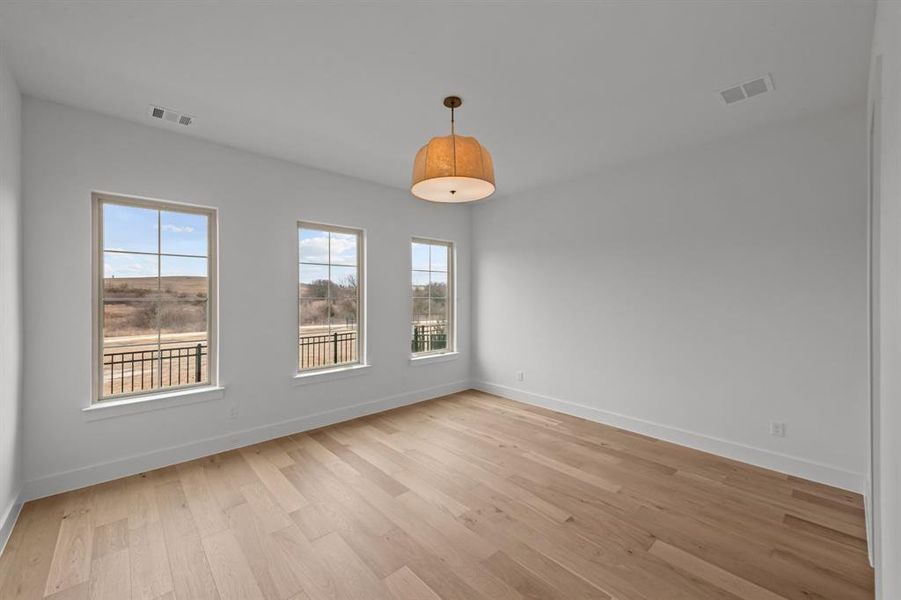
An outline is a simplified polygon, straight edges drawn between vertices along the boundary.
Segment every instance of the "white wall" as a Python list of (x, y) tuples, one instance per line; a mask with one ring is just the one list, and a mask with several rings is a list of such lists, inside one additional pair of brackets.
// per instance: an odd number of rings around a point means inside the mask
[[(862, 107), (761, 130), (480, 205), (474, 211), (474, 331), (478, 332), (474, 376), (486, 389), (787, 472), (862, 491), (867, 449), (866, 144)], [(787, 436), (778, 439), (769, 435), (770, 419), (787, 423)]]
[(875, 211), (878, 216), (874, 229), (876, 309), (874, 315), (876, 323), (874, 357), (874, 485), (875, 545), (878, 597), (887, 600), (901, 598), (901, 464), (901, 374), (898, 367), (901, 362), (901, 257), (901, 4), (882, 0), (878, 5), (873, 45), (870, 91), (871, 106), (876, 106), (879, 125), (875, 133), (874, 195)]
[(22, 260), (20, 173), (21, 169), (21, 101), (18, 89), (5, 63), (0, 48), (0, 549), (4, 545), (17, 509), (17, 500), (21, 486), (22, 388)]
[[(469, 380), (470, 318), (470, 222), (467, 208), (433, 205), (412, 199), (408, 193), (216, 145), (160, 129), (135, 124), (28, 97), (24, 101), (25, 279), (25, 433), (24, 466), (27, 496), (32, 497), (219, 450), (396, 405), (461, 389)], [(97, 421), (86, 421), (82, 411), (91, 397), (91, 190), (99, 190), (219, 207), (220, 275), (220, 377), (227, 390), (224, 399)], [(365, 228), (367, 233), (368, 346), (371, 368), (354, 377), (301, 386), (293, 385), (296, 361), (296, 223), (298, 219)], [(455, 240), (458, 252), (458, 360), (414, 367), (409, 364), (409, 245), (412, 235)], [(231, 422), (227, 415), (233, 404), (238, 406), (239, 417)]]

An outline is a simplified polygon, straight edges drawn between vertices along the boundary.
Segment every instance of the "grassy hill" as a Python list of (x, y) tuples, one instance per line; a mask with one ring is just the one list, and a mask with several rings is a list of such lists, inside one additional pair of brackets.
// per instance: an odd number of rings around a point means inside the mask
[[(120, 278), (108, 278), (104, 280), (104, 337), (130, 336), (156, 333), (158, 329), (165, 333), (198, 332), (205, 331), (207, 327), (207, 281), (206, 277), (176, 276), (157, 279), (148, 277)], [(162, 302), (152, 302), (155, 298)]]

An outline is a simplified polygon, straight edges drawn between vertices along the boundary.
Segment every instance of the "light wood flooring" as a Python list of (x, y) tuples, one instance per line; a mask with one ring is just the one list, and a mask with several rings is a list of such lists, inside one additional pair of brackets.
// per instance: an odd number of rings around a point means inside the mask
[(475, 391), (471, 391), (27, 503), (0, 562), (0, 599), (291, 599), (432, 600), (441, 599), (796, 600), (873, 598), (873, 573), (868, 566), (861, 498), (854, 494)]

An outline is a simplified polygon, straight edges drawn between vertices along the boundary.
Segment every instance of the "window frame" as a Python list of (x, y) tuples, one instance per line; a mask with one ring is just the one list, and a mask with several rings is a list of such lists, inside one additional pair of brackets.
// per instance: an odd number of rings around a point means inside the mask
[[(311, 375), (355, 369), (368, 366), (366, 350), (366, 320), (365, 279), (366, 275), (365, 260), (365, 249), (366, 231), (362, 228), (336, 225), (302, 220), (297, 220), (295, 232), (295, 263), (296, 295), (295, 314), (296, 322), (295, 349), (295, 377), (302, 378)], [(326, 365), (302, 369), (301, 365), (300, 342), (301, 316), (300, 312), (301, 304), (299, 270), (301, 263), (299, 237), (301, 229), (308, 229), (348, 235), (353, 235), (357, 236), (356, 253), (357, 285), (357, 360), (353, 362)]]
[[(132, 400), (148, 397), (158, 398), (169, 394), (178, 395), (193, 389), (215, 388), (219, 387), (218, 350), (218, 212), (216, 208), (178, 202), (94, 191), (92, 197), (92, 372), (92, 387), (91, 406), (98, 406), (122, 400)], [(203, 215), (207, 217), (207, 273), (208, 283), (207, 306), (207, 361), (208, 381), (103, 396), (103, 333), (104, 271), (103, 208), (104, 204), (110, 204), (163, 211)], [(158, 246), (157, 254), (163, 254)]]
[[(414, 271), (413, 264), (412, 244), (416, 243), (443, 246), (447, 248), (448, 259), (447, 274), (447, 297), (448, 304), (447, 346), (443, 349), (434, 350), (415, 353), (410, 351), (410, 359), (416, 359), (453, 354), (457, 353), (456, 344), (456, 298), (455, 293), (456, 285), (456, 247), (454, 242), (450, 240), (444, 240), (413, 236), (410, 241), (409, 250), (410, 265), (408, 271), (409, 298), (410, 302), (409, 308), (410, 322), (412, 327), (414, 311), (414, 301), (412, 281), (412, 275)], [(431, 263), (428, 270), (431, 274)], [(406, 342), (411, 343), (410, 338)]]

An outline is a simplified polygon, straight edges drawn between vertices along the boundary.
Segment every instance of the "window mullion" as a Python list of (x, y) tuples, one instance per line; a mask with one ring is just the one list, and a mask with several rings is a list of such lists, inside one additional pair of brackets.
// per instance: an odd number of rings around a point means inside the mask
[[(325, 300), (326, 319), (326, 339), (311, 339), (305, 348), (302, 343), (298, 345), (299, 351), (298, 370), (303, 371), (342, 365), (347, 362), (362, 362), (362, 329), (360, 325), (362, 317), (361, 305), (362, 301), (362, 234), (359, 230), (341, 228), (302, 221), (298, 221), (299, 239), (301, 244), (305, 235), (326, 240), (327, 246), (324, 260), (320, 259), (314, 262), (298, 261), (301, 266), (307, 265), (325, 268), (326, 293), (320, 299)], [(344, 237), (354, 236), (356, 247), (356, 260), (351, 264), (335, 263), (335, 253), (333, 246), (335, 236)], [(345, 268), (353, 268), (356, 281), (356, 295), (344, 297), (344, 272)], [(356, 345), (351, 347), (349, 339), (335, 343), (334, 336), (344, 331), (352, 317), (356, 327)], [(347, 309), (355, 308), (354, 314), (345, 313), (344, 303), (346, 299), (348, 305)], [(316, 336), (322, 335), (318, 325), (315, 326)], [(334, 273), (336, 266), (340, 271), (341, 280)], [(298, 330), (299, 339), (303, 340), (304, 334)], [(323, 352), (328, 352), (328, 356), (319, 358)], [(306, 306), (301, 304), (300, 314)], [(299, 320), (303, 322), (302, 313)], [(342, 304), (339, 311), (339, 300)], [(352, 354), (355, 347), (357, 353)]]
[(158, 287), (157, 292), (156, 314), (157, 336), (157, 346), (158, 384), (161, 389), (163, 387), (162, 382), (163, 369), (162, 362), (161, 331), (162, 302), (161, 297), (161, 284), (162, 272), (161, 262), (162, 258), (161, 247), (161, 211), (157, 210), (158, 221), (157, 228), (157, 260), (158, 264), (157, 283)]
[(332, 266), (331, 249), (331, 232), (327, 232), (327, 254), (328, 258), (327, 277), (327, 303), (326, 307), (327, 311), (327, 330), (328, 334), (332, 334), (331, 319), (332, 305), (331, 270)]
[[(436, 327), (443, 323), (446, 344), (441, 348), (436, 349), (431, 347), (431, 343), (425, 344), (430, 348), (414, 354), (452, 350), (451, 325), (453, 310), (454, 296), (452, 290), (452, 276), (453, 262), (452, 243), (448, 242), (431, 241), (421, 238), (413, 238), (412, 244), (426, 246), (427, 263), (426, 269), (418, 268), (411, 262), (411, 272), (427, 273), (427, 287), (428, 291), (425, 297), (420, 297), (413, 293), (413, 312), (412, 316), (413, 332), (415, 337), (417, 324), (423, 328), (423, 340), (433, 341), (432, 336), (437, 334)], [(447, 256), (444, 270), (433, 268), (432, 257), (437, 247), (443, 249)], [(436, 295), (438, 283), (431, 277), (436, 274), (440, 274), (444, 278), (445, 292), (444, 297)], [(417, 321), (417, 317), (421, 315), (417, 308), (417, 301), (425, 300), (427, 304), (424, 321)], [(433, 309), (433, 303), (439, 300), (443, 301), (443, 310)]]
[[(122, 396), (138, 396), (184, 385), (180, 372), (175, 368), (198, 368), (198, 375), (188, 381), (192, 384), (215, 382), (215, 300), (216, 280), (214, 266), (215, 210), (181, 210), (180, 206), (163, 202), (137, 201), (126, 198), (106, 198), (93, 193), (95, 215), (97, 296), (98, 300), (95, 335), (97, 339), (97, 378), (94, 402)], [(156, 250), (148, 252), (139, 250), (109, 250), (110, 255), (134, 255), (130, 259), (141, 267), (132, 276), (146, 279), (130, 291), (128, 279), (124, 280), (123, 293), (108, 299), (104, 263), (106, 236), (112, 224), (128, 237), (134, 224), (114, 222), (103, 217), (107, 204), (145, 210), (142, 226), (145, 232), (151, 223), (149, 212), (156, 212)], [(162, 213), (170, 211), (177, 213), (204, 214), (206, 230), (206, 250), (196, 253), (162, 252)], [(187, 274), (192, 280), (203, 275), (206, 279), (204, 307), (202, 311), (198, 298), (162, 298), (163, 258), (175, 260), (183, 258), (206, 260), (205, 272)], [(178, 346), (182, 339), (180, 334), (189, 334), (193, 346), (206, 344), (206, 377), (203, 373), (204, 351), (193, 355), (188, 366), (168, 355), (163, 355), (163, 325), (175, 328), (171, 346)], [(110, 329), (106, 310), (108, 301), (115, 316), (122, 314), (122, 328)], [(157, 273), (154, 278), (149, 275), (150, 261), (156, 260)], [(166, 263), (173, 277), (180, 273), (180, 267)], [(109, 374), (105, 371), (106, 351), (111, 353)], [(180, 284), (172, 287), (177, 292), (181, 291)], [(201, 340), (192, 340), (197, 335), (204, 335)], [(182, 326), (183, 316), (187, 318), (186, 327)], [(154, 291), (152, 279), (157, 283)], [(202, 330), (200, 320), (204, 321)]]

